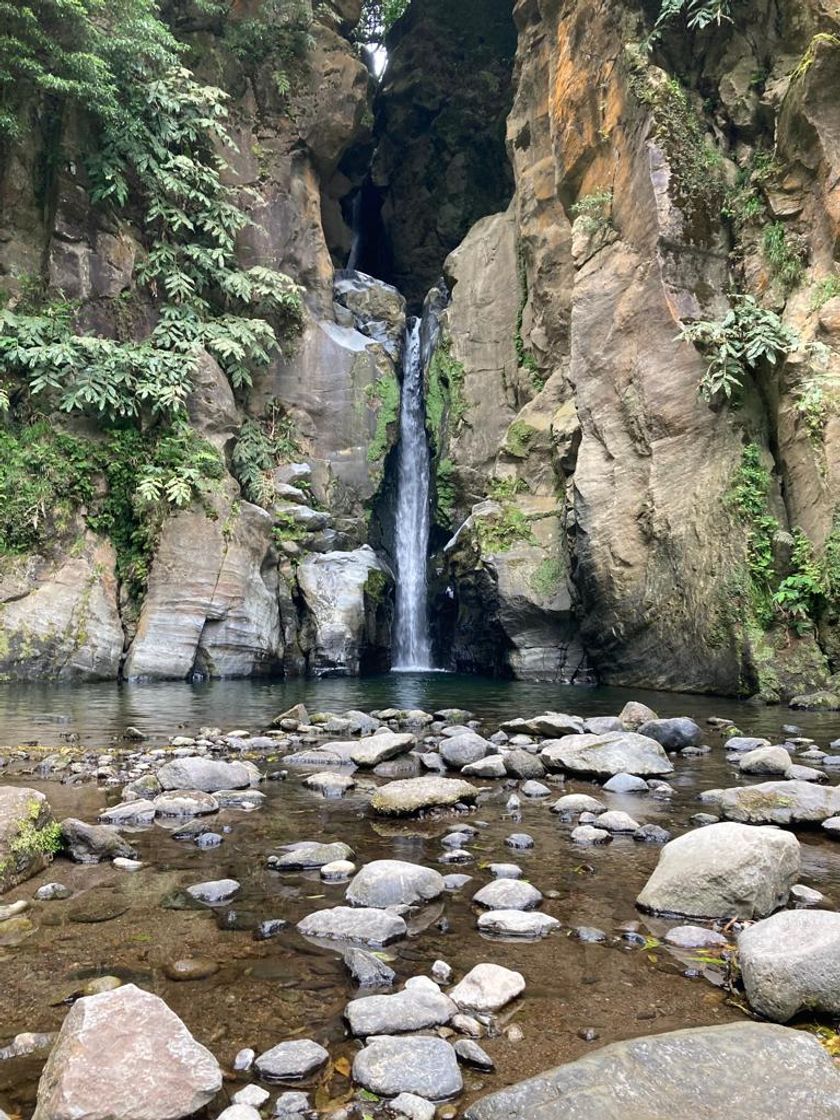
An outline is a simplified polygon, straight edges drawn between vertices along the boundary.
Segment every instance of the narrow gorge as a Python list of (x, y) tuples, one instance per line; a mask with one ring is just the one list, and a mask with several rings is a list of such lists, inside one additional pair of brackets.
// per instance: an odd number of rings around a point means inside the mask
[(0, 1120), (840, 1120), (840, 11), (835, 0), (0, 0)]

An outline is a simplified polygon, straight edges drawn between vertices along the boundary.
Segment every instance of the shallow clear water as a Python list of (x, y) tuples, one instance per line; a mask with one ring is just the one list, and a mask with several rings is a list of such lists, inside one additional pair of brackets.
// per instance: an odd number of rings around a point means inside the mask
[[(309, 944), (291, 927), (271, 942), (256, 942), (250, 930), (257, 920), (281, 916), (293, 923), (314, 909), (343, 902), (344, 885), (323, 885), (316, 874), (278, 874), (265, 869), (265, 857), (281, 843), (306, 839), (344, 840), (355, 849), (357, 865), (375, 858), (400, 858), (473, 875), (471, 884), (421, 913), (408, 939), (387, 949), (401, 982), (443, 957), (460, 976), (481, 960), (495, 961), (520, 970), (528, 983), (525, 997), (501, 1014), (502, 1025), (517, 1024), (524, 1034), (519, 1043), (503, 1035), (481, 1041), (498, 1065), (495, 1074), (465, 1073), (466, 1093), (458, 1104), (618, 1039), (688, 1026), (730, 1021), (742, 1014), (710, 980), (682, 975), (694, 962), (657, 946), (633, 949), (621, 941), (618, 926), (636, 920), (645, 934), (661, 935), (669, 925), (637, 913), (633, 900), (657, 861), (659, 848), (620, 838), (604, 849), (575, 849), (568, 838), (572, 826), (558, 821), (545, 802), (523, 802), (522, 819), (513, 821), (504, 808), (511, 789), (483, 782), (489, 796), (468, 819), (482, 825), (469, 866), (442, 866), (440, 840), (460, 818), (392, 823), (368, 817), (363, 789), (343, 800), (324, 800), (302, 787), (300, 773), (283, 782), (263, 785), (269, 801), (258, 813), (223, 812), (212, 824), (231, 827), (221, 848), (205, 851), (175, 840), (160, 825), (129, 835), (147, 866), (136, 874), (60, 861), (2, 899), (30, 899), (41, 883), (60, 880), (75, 891), (71, 900), (33, 906), (34, 932), (19, 944), (0, 947), (0, 1044), (21, 1031), (55, 1031), (64, 1019), (67, 998), (91, 975), (114, 973), (161, 994), (228, 1071), (240, 1046), (263, 1050), (288, 1037), (311, 1037), (328, 1047), (334, 1064), (305, 1086), (319, 1107), (335, 1106), (353, 1096), (341, 1059), (352, 1059), (357, 1044), (347, 1038), (341, 1011), (354, 993), (337, 950)], [(299, 699), (314, 710), (465, 706), (477, 714), (489, 734), (504, 719), (550, 709), (614, 715), (631, 696), (649, 703), (662, 714), (733, 717), (744, 731), (777, 736), (783, 723), (795, 721), (823, 745), (840, 734), (840, 720), (710, 698), (482, 680), (443, 674), (394, 675), (366, 679), (274, 683), (222, 682), (201, 685), (44, 687), (0, 687), (1, 742), (61, 742), (60, 735), (74, 733), (100, 747), (129, 723), (158, 738), (207, 724), (255, 729)], [(484, 866), (491, 861), (515, 861), (547, 896), (542, 909), (560, 919), (563, 930), (538, 943), (489, 941), (478, 934), (471, 895), (491, 877)], [(677, 761), (672, 803), (636, 796), (603, 796), (641, 821), (663, 824), (678, 834), (686, 829), (701, 789), (736, 783), (717, 736), (709, 733), (712, 755)], [(212, 912), (163, 908), (162, 900), (177, 887), (221, 877), (237, 878), (243, 889), (232, 905), (243, 929), (221, 929)], [(21, 772), (12, 779), (43, 789), (60, 818), (73, 814), (91, 822), (104, 804), (118, 800), (118, 790), (40, 782)], [(0, 1061), (0, 1108), (30, 1118), (43, 1056)], [(803, 881), (840, 901), (840, 846), (803, 831)], [(210, 957), (222, 966), (216, 976), (186, 984), (166, 978), (164, 965), (184, 956)], [(503, 842), (511, 831), (528, 831), (537, 843), (532, 851), (512, 852)], [(608, 934), (606, 944), (584, 944), (572, 932), (578, 926), (596, 926)], [(229, 1081), (207, 1115), (216, 1115), (241, 1083)], [(557, 792), (597, 792), (591, 783), (571, 781)], [(590, 1026), (598, 1039), (587, 1043), (577, 1033)], [(360, 782), (385, 780), (366, 774)]]

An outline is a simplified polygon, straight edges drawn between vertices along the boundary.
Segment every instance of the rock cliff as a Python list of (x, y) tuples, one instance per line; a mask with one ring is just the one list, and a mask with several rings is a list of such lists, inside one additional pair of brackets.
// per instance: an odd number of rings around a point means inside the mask
[[(126, 480), (108, 461), (109, 436), (85, 417), (45, 417), (98, 464), (82, 487), (39, 491), (4, 536), (0, 570), (0, 676), (181, 678), (388, 668), (391, 626), (394, 464), (405, 313), (425, 305), (438, 339), (426, 372), (427, 427), (433, 456), (434, 525), (430, 560), (431, 616), (439, 659), (467, 671), (783, 698), (819, 690), (833, 703), (840, 656), (840, 412), (840, 187), (840, 18), (819, 0), (733, 0), (722, 23), (691, 29), (680, 12), (653, 31), (657, 12), (624, 0), (488, 0), (459, 4), (414, 0), (386, 37), (390, 62), (378, 84), (352, 40), (361, 0), (306, 4), (239, 4), (223, 19), (210, 4), (170, 3), (165, 12), (198, 76), (230, 92), (230, 182), (253, 223), (236, 236), (241, 265), (280, 269), (304, 290), (299, 324), (244, 390), (207, 354), (198, 362), (187, 403), (191, 433), (219, 457), (212, 485), (185, 507), (121, 527), (110, 498)], [(37, 289), (71, 305), (77, 322), (108, 337), (144, 337), (159, 309), (135, 278), (149, 248), (139, 218), (95, 203), (85, 162), (97, 141), (83, 115), (32, 103), (27, 138), (5, 143), (0, 190), (0, 278), (12, 311)], [(283, 56), (242, 51), (242, 35), (260, 18), (289, 46)], [(9, 421), (16, 456), (27, 448), (21, 425), (42, 422), (11, 385)]]

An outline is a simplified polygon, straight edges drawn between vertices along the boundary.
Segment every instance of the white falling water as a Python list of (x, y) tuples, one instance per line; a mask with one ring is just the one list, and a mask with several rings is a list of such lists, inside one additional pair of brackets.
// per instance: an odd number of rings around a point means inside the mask
[(430, 459), (425, 427), (425, 414), (423, 398), (423, 368), (420, 319), (414, 319), (407, 325), (400, 410), (400, 438), (398, 446), (398, 468), (395, 543), (397, 576), (396, 589), (396, 610), (393, 644), (393, 667), (398, 670), (431, 669), (431, 658), (427, 611), (426, 579), (428, 542), (430, 526), (429, 493)]

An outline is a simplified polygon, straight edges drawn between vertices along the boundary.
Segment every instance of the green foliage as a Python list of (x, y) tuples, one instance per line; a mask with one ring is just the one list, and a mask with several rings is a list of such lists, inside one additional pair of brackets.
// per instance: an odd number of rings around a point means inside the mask
[(823, 576), (814, 554), (813, 546), (802, 530), (797, 528), (792, 532), (794, 541), (791, 560), (791, 573), (783, 579), (774, 592), (772, 598), (773, 605), (785, 622), (800, 633), (811, 627), (811, 619), (816, 617), (822, 604), (824, 592)]
[(50, 821), (40, 828), (35, 826), (42, 810), (42, 804), (33, 798), (27, 805), (27, 819), (16, 822), (18, 830), (9, 846), (10, 855), (14, 857), (23, 857), (30, 859), (39, 855), (54, 856), (61, 848), (61, 827), (56, 821)]
[(725, 190), (720, 153), (709, 142), (702, 122), (694, 108), (686, 91), (676, 79), (652, 72), (641, 57), (631, 51), (628, 55), (631, 87), (639, 101), (651, 110), (654, 137), (666, 156), (671, 172), (671, 189), (675, 200), (688, 220), (701, 218), (708, 223), (717, 222), (724, 201)]
[(524, 317), (524, 311), (528, 301), (528, 282), (524, 256), (520, 245), (518, 256), (518, 274), (520, 286), (520, 296), (514, 340), (515, 350), (519, 367), (529, 372), (532, 384), (537, 391), (541, 391), (545, 384), (545, 379), (532, 353), (526, 349), (522, 332)]
[(488, 497), (496, 501), (505, 502), (511, 501), (517, 494), (528, 490), (527, 484), (521, 479), (514, 476), (502, 477), (493, 479), (490, 484), (488, 492)]
[(741, 461), (728, 496), (728, 502), (746, 528), (747, 551), (750, 582), (749, 593), (751, 613), (764, 630), (772, 623), (774, 616), (772, 599), (774, 572), (773, 538), (779, 527), (778, 521), (769, 514), (768, 499), (771, 480), (770, 473), (763, 464), (759, 447), (755, 444), (749, 444), (743, 449)]
[(166, 26), (159, 20), (154, 0), (1, 0), (0, 13), (0, 138), (18, 138), (26, 131), (20, 116), (21, 110), (38, 97), (56, 113), (60, 105), (71, 100), (115, 131), (131, 125), (120, 97), (122, 79), (129, 74), (149, 75), (173, 64), (180, 50)]
[(779, 283), (786, 294), (798, 285), (802, 278), (804, 250), (802, 245), (797, 243), (788, 235), (783, 224), (777, 221), (766, 226), (762, 238), (763, 253), (774, 277)]
[(148, 565), (161, 527), (171, 507), (183, 507), (208, 491), (223, 472), (220, 456), (185, 423), (143, 434), (133, 427), (109, 428), (104, 439), (95, 441), (64, 433), (44, 419), (31, 424), (0, 429), (0, 554), (18, 554), (42, 551), (71, 528), (74, 516), (84, 510), (86, 523), (93, 531), (111, 539), (117, 554), (117, 574), (135, 598), (145, 589)]
[(503, 450), (515, 458), (524, 459), (528, 457), (533, 440), (537, 433), (536, 429), (523, 420), (514, 420), (508, 428), (503, 445)]
[(355, 39), (361, 43), (380, 43), (393, 25), (408, 9), (411, 0), (363, 0), (361, 17), (354, 34)]
[(732, 0), (661, 0), (660, 11), (648, 42), (653, 45), (661, 36), (663, 28), (682, 14), (688, 30), (700, 30), (712, 24), (719, 26), (724, 22), (731, 22), (731, 8)]
[(16, 6), (21, 20), (10, 45), (0, 40), (0, 86), (7, 109), (20, 84), (35, 87), (51, 97), (50, 115), (60, 117), (60, 105), (69, 101), (93, 117), (101, 141), (88, 162), (92, 201), (122, 208), (139, 201), (148, 251), (136, 269), (136, 278), (160, 304), (157, 322), (148, 339), (128, 343), (76, 332), (73, 309), (65, 303), (29, 310), (7, 308), (0, 324), (0, 358), (12, 375), (25, 378), (34, 394), (50, 394), (64, 411), (89, 411), (108, 420), (156, 413), (180, 414), (201, 348), (212, 353), (236, 388), (250, 385), (253, 368), (268, 364), (281, 336), (297, 333), (303, 313), (299, 289), (287, 276), (261, 266), (241, 270), (235, 256), (235, 237), (249, 222), (233, 190), (223, 180), (227, 167), (219, 152), (231, 144), (226, 126), (227, 94), (199, 83), (180, 62), (180, 48), (157, 16), (152, 0), (42, 0), (36, 4)]
[(399, 418), (400, 400), (400, 386), (395, 374), (391, 373), (380, 377), (366, 388), (366, 396), (369, 406), (374, 409), (376, 416), (376, 426), (374, 435), (368, 447), (367, 457), (369, 462), (376, 462), (384, 458), (389, 449), (393, 444), (393, 439)]
[(539, 595), (545, 598), (551, 598), (559, 589), (565, 576), (565, 566), (561, 558), (555, 557), (545, 557), (540, 563), (531, 577), (530, 582), (532, 589)]
[(571, 208), (572, 215), (579, 220), (579, 225), (587, 235), (592, 235), (602, 232), (609, 228), (612, 224), (610, 215), (613, 198), (613, 190), (601, 190), (587, 195), (579, 199)]
[(800, 347), (800, 339), (790, 328), (786, 327), (775, 313), (761, 307), (752, 296), (735, 296), (732, 307), (721, 321), (700, 321), (683, 326), (678, 339), (696, 344), (708, 359), (708, 364), (699, 386), (700, 395), (708, 401), (720, 395), (730, 400), (734, 393), (742, 388), (749, 374), (754, 372), (765, 362), (773, 365)]
[(44, 420), (15, 432), (0, 428), (0, 554), (18, 554), (39, 549), (55, 534), (67, 526), (75, 510), (93, 497), (94, 491), (92, 478), (94, 470), (89, 442), (74, 436), (58, 433), (53, 425)]
[(256, 17), (240, 20), (224, 20), (223, 35), (226, 44), (248, 73), (253, 75), (261, 66), (271, 65), (274, 84), (279, 95), (285, 97), (291, 92), (295, 74), (300, 72), (308, 54), (314, 45), (311, 29), (312, 20), (311, 7), (305, 0), (264, 0)]
[(819, 281), (814, 285), (810, 307), (814, 311), (820, 310), (829, 300), (840, 296), (840, 272), (836, 271)]
[(435, 472), (435, 504), (434, 519), (437, 524), (446, 527), (450, 525), (456, 502), (456, 491), (454, 482), (455, 466), (452, 460), (444, 458), (438, 461)]
[(426, 398), (426, 426), (435, 447), (439, 447), (445, 422), (453, 432), (466, 417), (468, 406), (463, 389), (465, 377), (465, 367), (453, 357), (451, 351), (451, 340), (442, 337), (438, 342), (429, 365)]
[(522, 511), (510, 505), (503, 505), (500, 514), (496, 517), (476, 517), (475, 522), (475, 529), (481, 552), (486, 555), (508, 551), (517, 543), (522, 542), (536, 544), (528, 519)]
[(293, 419), (278, 403), (272, 402), (261, 419), (248, 419), (243, 424), (232, 453), (232, 470), (242, 487), (243, 494), (249, 502), (268, 508), (275, 498), (275, 490), (270, 474), (279, 464), (291, 461), (302, 453)]
[(830, 33), (821, 32), (813, 36), (808, 47), (791, 74), (791, 80), (795, 81), (801, 79), (807, 74), (814, 62), (817, 50), (821, 46), (832, 48), (840, 48), (840, 37)]

